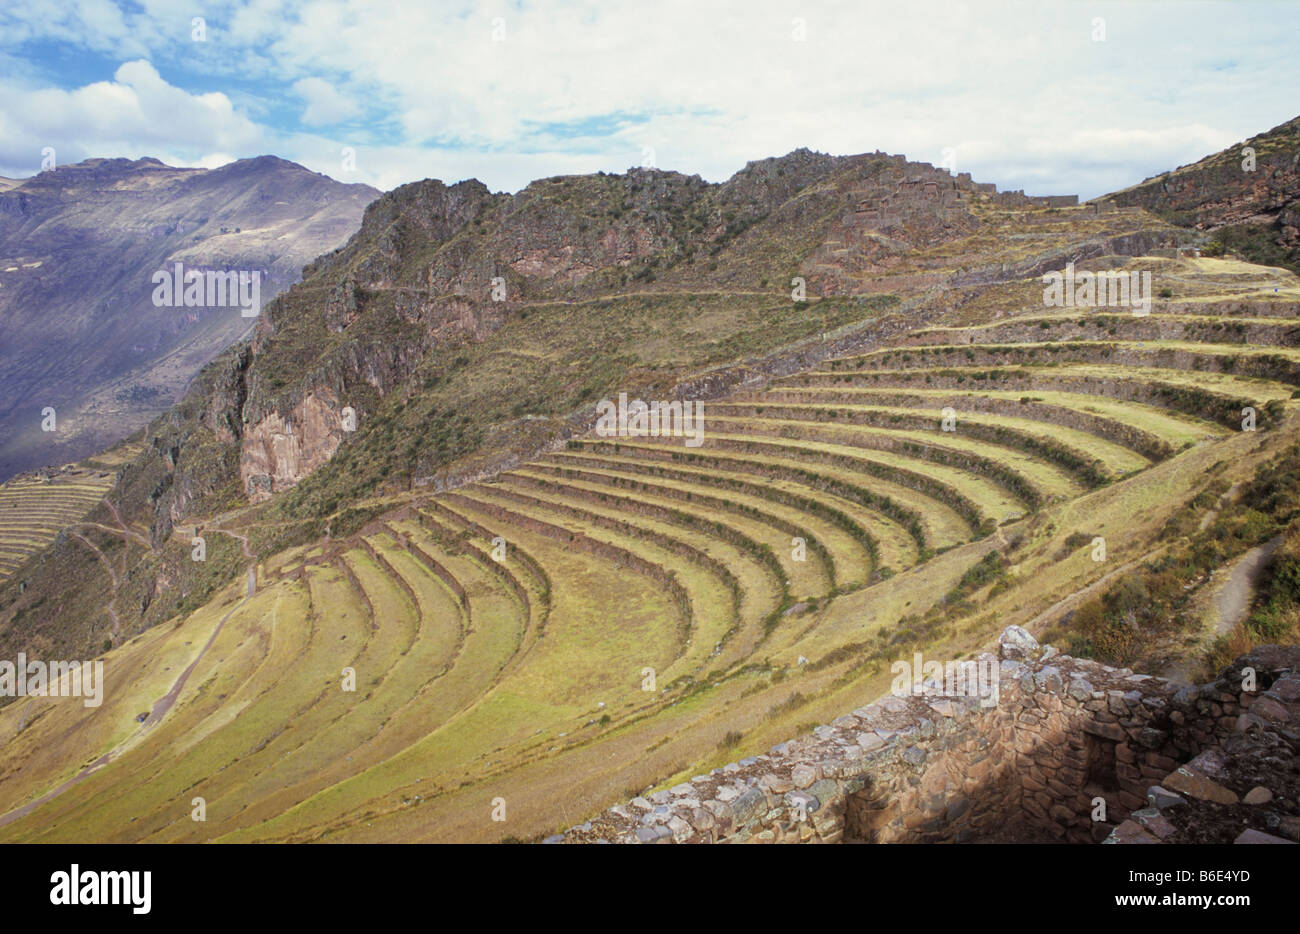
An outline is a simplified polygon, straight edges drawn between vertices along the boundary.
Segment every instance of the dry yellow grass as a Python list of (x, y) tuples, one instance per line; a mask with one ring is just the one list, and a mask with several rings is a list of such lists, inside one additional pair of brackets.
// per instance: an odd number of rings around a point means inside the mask
[[(502, 475), (424, 500), (417, 493), (373, 501), (394, 510), (351, 537), (270, 556), (254, 597), (234, 583), (198, 611), (149, 630), (106, 653), (109, 692), (101, 710), (49, 700), (0, 708), (0, 736), (14, 753), (0, 769), (0, 841), (484, 841), (535, 837), (578, 822), (628, 795), (763, 750), (802, 727), (869, 702), (888, 686), (887, 658), (976, 562), (994, 549), (1007, 556), (1010, 587), (980, 588), (936, 615), (922, 638), (931, 657), (961, 657), (983, 649), (1008, 622), (1042, 630), (1076, 594), (1157, 550), (1164, 521), (1212, 479), (1241, 480), (1267, 455), (1300, 436), (1294, 416), (1266, 432), (1233, 431), (1189, 414), (1107, 395), (1100, 379), (1092, 392), (1034, 391), (1033, 397), (1092, 417), (1068, 428), (1017, 411), (970, 415), (972, 424), (1015, 429), (1000, 442), (900, 428), (824, 423), (813, 417), (830, 410), (934, 417), (941, 390), (916, 388), (917, 406), (871, 402), (887, 390), (863, 387), (850, 404), (808, 393), (806, 416), (755, 417), (761, 391), (719, 408), (702, 447), (688, 450), (676, 439), (587, 439)], [(1079, 364), (1065, 370), (1112, 379), (1156, 379), (1284, 400), (1291, 386), (1221, 374)], [(1114, 476), (1088, 489), (1043, 447), (1017, 447), (1014, 438), (1034, 438), (1097, 456)], [(1101, 421), (1138, 428), (1177, 448), (1164, 460), (1142, 457), (1116, 438), (1092, 433)], [(1064, 547), (1073, 532), (1107, 539), (1106, 561)], [(827, 549), (797, 557), (791, 530), (803, 530)], [(1018, 476), (1045, 494), (1035, 511), (1011, 487)], [(973, 391), (990, 400), (1017, 400), (1023, 392), (984, 385)], [(137, 722), (172, 690), (176, 704), (156, 722)], [(205, 824), (188, 819), (196, 795), (208, 802)], [(107, 755), (107, 763), (74, 782), (80, 768)], [(944, 462), (921, 456), (924, 444), (943, 451)], [(1212, 266), (1201, 271), (1219, 277), (1241, 271)], [(505, 822), (491, 817), (504, 800)]]

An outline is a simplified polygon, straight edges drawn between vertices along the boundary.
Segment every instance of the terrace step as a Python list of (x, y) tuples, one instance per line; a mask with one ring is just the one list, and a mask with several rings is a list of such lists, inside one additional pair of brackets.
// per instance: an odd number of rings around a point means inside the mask
[(1225, 300), (1185, 301), (1157, 300), (1153, 303), (1153, 311), (1169, 314), (1192, 315), (1209, 315), (1225, 317), (1240, 316), (1258, 318), (1300, 318), (1300, 301), (1279, 301), (1243, 299), (1227, 299)]
[[(931, 549), (941, 549), (969, 540), (974, 529), (962, 512), (932, 495), (880, 477), (865, 478), (860, 472), (844, 470), (839, 465), (818, 463), (813, 468), (800, 459), (771, 454), (762, 457), (744, 452), (713, 449), (703, 453), (698, 450), (686, 453), (680, 448), (643, 443), (597, 441), (585, 439), (573, 443), (578, 449), (617, 454), (625, 452), (644, 458), (663, 462), (713, 466), (721, 469), (809, 485), (870, 509), (878, 510), (904, 526), (924, 554)], [(967, 503), (965, 512), (974, 512), (973, 506)]]
[[(529, 465), (529, 472), (540, 477), (562, 477), (592, 485), (648, 493), (665, 502), (673, 501), (707, 509), (713, 514), (731, 513), (768, 526), (769, 545), (778, 556), (790, 550), (790, 542), (799, 536), (805, 539), (813, 566), (806, 572), (820, 583), (808, 593), (823, 593), (847, 581), (836, 575), (836, 564), (831, 549), (841, 552), (852, 551), (856, 542), (842, 530), (826, 523), (816, 523), (817, 533), (810, 532), (809, 516), (770, 500), (733, 493), (728, 497), (720, 497), (710, 488), (677, 480), (660, 478), (650, 479), (644, 474), (617, 470), (617, 464), (585, 465), (561, 459), (550, 460)], [(859, 544), (863, 561), (858, 573), (864, 581), (871, 573), (871, 553)], [(850, 573), (846, 566), (842, 573)]]
[(786, 440), (803, 440), (888, 453), (974, 472), (992, 481), (1031, 510), (1055, 499), (1073, 498), (1085, 491), (1083, 484), (1050, 462), (1008, 445), (983, 440), (973, 433), (979, 429), (947, 432), (940, 430), (938, 418), (923, 429), (907, 429), (864, 424), (856, 420), (831, 420), (800, 417), (783, 417), (774, 413), (763, 412), (756, 416), (711, 414), (711, 423), (732, 429), (738, 434), (780, 437)]
[[(1167, 380), (1150, 374), (1139, 380), (1132, 378), (1132, 371), (1122, 367), (1105, 368), (1091, 364), (1084, 366), (1042, 367), (1011, 365), (987, 369), (982, 366), (866, 371), (853, 373), (811, 372), (798, 379), (803, 386), (831, 388), (869, 386), (895, 389), (908, 386), (977, 392), (1002, 391), (1032, 397), (1059, 393), (1090, 395), (1166, 409), (1183, 416), (1164, 423), (1172, 435), (1184, 435), (1184, 442), (1222, 437), (1224, 428), (1240, 430), (1241, 408), (1250, 405), (1266, 412), (1270, 403), (1282, 404), (1274, 383), (1265, 380), (1246, 386), (1236, 377), (1218, 384), (1254, 392), (1250, 395), (1235, 395), (1197, 385), (1194, 380), (1180, 379)], [(1188, 438), (1188, 426), (1200, 427)]]
[[(516, 598), (525, 617), (529, 622), (529, 629), (540, 629), (549, 610), (546, 599), (537, 589), (540, 585), (527, 565), (508, 549), (505, 560), (497, 561), (485, 547), (491, 550), (494, 537), (485, 529), (481, 533), (450, 510), (438, 503), (426, 504), (430, 511), (420, 510), (414, 514), (422, 535), (435, 537), (442, 547), (456, 553), (467, 553), (484, 569), (495, 576)], [(409, 544), (420, 552), (418, 541), (408, 540)], [(462, 526), (461, 531), (453, 531), (454, 523)]]
[(766, 550), (773, 558), (759, 561), (785, 583), (783, 599), (815, 598), (831, 590), (829, 556), (815, 544), (813, 550), (814, 562), (795, 562), (790, 556), (790, 541), (798, 532), (798, 526), (785, 526), (768, 514), (747, 515), (724, 501), (708, 496), (693, 496), (684, 504), (684, 497), (671, 490), (649, 484), (637, 484), (633, 492), (604, 481), (600, 477), (580, 476), (571, 471), (559, 472), (530, 465), (503, 473), (500, 478), (516, 481), (532, 489), (568, 492), (579, 498), (613, 506), (621, 511), (650, 514), (666, 522), (719, 537), (753, 555)]
[(893, 347), (918, 346), (988, 345), (1014, 343), (1097, 341), (1197, 343), (1262, 347), (1295, 347), (1300, 345), (1300, 329), (1295, 322), (1277, 318), (1213, 318), (1209, 316), (1154, 314), (1140, 316), (1097, 309), (1075, 309), (1071, 311), (1016, 316), (977, 326), (927, 328), (911, 332), (890, 342)]
[[(1079, 451), (1092, 453), (1112, 475), (1128, 474), (1173, 455), (1175, 446), (1153, 432), (1137, 428), (1124, 421), (1118, 411), (1112, 418), (1084, 409), (1084, 405), (1095, 409), (1095, 398), (1079, 394), (1068, 400), (1074, 405), (1045, 403), (1014, 393), (914, 388), (905, 393), (885, 386), (834, 389), (823, 387), (792, 387), (746, 394), (729, 403), (713, 403), (713, 409), (726, 404), (741, 408), (748, 404), (836, 411), (846, 408), (851, 412), (875, 413), (888, 418), (909, 411), (936, 422), (944, 407), (953, 407), (965, 420), (984, 425), (1009, 428), (1019, 433), (1061, 443)], [(1123, 412), (1130, 414), (1135, 402), (1122, 407)]]
[[(992, 445), (995, 457), (1008, 450), (1031, 456), (1035, 462), (1051, 464), (1059, 474), (1057, 482), (1081, 489), (1095, 487), (1121, 473), (1130, 473), (1149, 465), (1149, 461), (1131, 450), (1081, 431), (1060, 427), (1051, 429), (1031, 419), (983, 414), (957, 404), (924, 408), (919, 400), (909, 407), (865, 404), (839, 405), (805, 399), (793, 403), (762, 396), (744, 402), (712, 404), (712, 412), (721, 409), (725, 416), (764, 418), (828, 425), (854, 425), (871, 429), (930, 437), (943, 430), (945, 407), (950, 407), (955, 420), (953, 430), (939, 435), (940, 443), (954, 435)], [(1106, 462), (1098, 458), (1098, 453), (1106, 455)], [(954, 396), (953, 403), (963, 402)]]
[(459, 509), (463, 507), (525, 531), (561, 542), (568, 548), (589, 553), (614, 565), (644, 575), (667, 589), (678, 612), (676, 623), (679, 636), (674, 662), (687, 655), (687, 648), (701, 624), (697, 617), (697, 608), (720, 604), (724, 605), (720, 616), (703, 622), (707, 628), (730, 632), (737, 622), (739, 587), (729, 569), (682, 542), (638, 540), (633, 537), (597, 524), (570, 519), (562, 523), (533, 514), (528, 510), (526, 498), (523, 503), (501, 491), (475, 485), (444, 496), (444, 500)]
[[(713, 468), (708, 469), (648, 460), (632, 456), (626, 457), (590, 450), (568, 450), (548, 455), (542, 464), (554, 464), (561, 468), (573, 465), (600, 470), (610, 470), (630, 478), (652, 477), (681, 482), (690, 488), (701, 487), (726, 491), (728, 495), (745, 497), (759, 508), (767, 508), (767, 503), (775, 503), (803, 522), (825, 521), (829, 526), (843, 531), (864, 550), (862, 563), (898, 569), (916, 563), (917, 543), (900, 523), (884, 514), (805, 483), (769, 478), (760, 483), (752, 474)], [(846, 549), (833, 549), (833, 557), (839, 564)]]
[(711, 452), (737, 452), (762, 456), (790, 458), (801, 462), (832, 465), (859, 476), (870, 476), (873, 482), (883, 480), (918, 491), (953, 508), (975, 529), (1024, 514), (1023, 506), (995, 483), (971, 471), (884, 451), (874, 451), (842, 445), (794, 438), (778, 440), (758, 435), (709, 431), (707, 449)]
[[(340, 691), (342, 669), (361, 654), (372, 631), (362, 601), (345, 573), (332, 563), (309, 566), (300, 579), (278, 583), (238, 606), (189, 682), (191, 691), (202, 692), (197, 703), (179, 697), (174, 711), (150, 730), (136, 756), (168, 758), (172, 744), (190, 745), (189, 754), (146, 783), (112, 783), (111, 791), (96, 790), (89, 779), (57, 798), (60, 808), (81, 807), (84, 795), (94, 795), (95, 806), (123, 807), (127, 812), (148, 815), (147, 820), (124, 826), (118, 842), (129, 842), (176, 822), (166, 820), (167, 808), (159, 809), (159, 802), (172, 802), (172, 809), (188, 814), (190, 799), (197, 794), (212, 802), (242, 785), (263, 760), (260, 755), (279, 738), (293, 739), (284, 732), (285, 718), (308, 717), (317, 703)], [(271, 677), (265, 677), (264, 625), (269, 622), (273, 637), (283, 632), (290, 641), (275, 652), (296, 655), (294, 662)], [(279, 609), (286, 595), (297, 592), (306, 606), (293, 613), (293, 598), (283, 615)], [(221, 694), (245, 698), (241, 708), (218, 704)], [(220, 710), (212, 723), (204, 712)]]
[[(436, 500), (430, 500), (419, 503), (418, 519), (430, 531), (441, 529), (444, 534), (450, 533), (461, 535), (465, 532), (478, 536), (482, 542), (490, 542), (499, 537), (504, 537)], [(539, 628), (543, 627), (550, 608), (549, 596), (552, 584), (549, 576), (538, 560), (528, 550), (516, 547), (508, 550), (505, 563), (509, 568), (517, 568), (519, 580), (537, 592), (541, 600)], [(525, 577), (532, 582), (530, 586), (524, 581)]]
[[(271, 763), (256, 786), (262, 794), (223, 827), (223, 832), (237, 832), (285, 813), (286, 806), (322, 789), (347, 783), (424, 742), (435, 725), (446, 724), (471, 709), (493, 685), (519, 647), (526, 622), (516, 597), (499, 578), (467, 557), (442, 552), (432, 540), (418, 540), (419, 528), (412, 523), (406, 530), (413, 549), (427, 550), (463, 589), (464, 599), (411, 550), (404, 550), (388, 534), (376, 534), (370, 544), (387, 552), (388, 569), (398, 570), (402, 583), (389, 576), (388, 594), (404, 593), (419, 605), (422, 592), (431, 593), (439, 612), (452, 618), (441, 622), (442, 640), (430, 638), (427, 646), (415, 644), (390, 665), (367, 702), (358, 706), (358, 713), (343, 716), (311, 746), (304, 747), (303, 755), (309, 759), (312, 748), (323, 750), (305, 775), (287, 769), (293, 761)], [(364, 575), (374, 587), (383, 588), (385, 577), (377, 565)], [(358, 691), (362, 691), (362, 669), (358, 667)], [(467, 627), (461, 620), (467, 608), (469, 616)], [(425, 581), (418, 591), (410, 581)], [(362, 716), (359, 708), (374, 708)], [(298, 777), (298, 784), (285, 784)]]
[(880, 368), (908, 369), (914, 357), (926, 366), (969, 366), (1022, 364), (1103, 363), (1136, 368), (1159, 367), (1260, 377), (1294, 386), (1300, 385), (1300, 348), (1262, 348), (1225, 344), (1166, 341), (1131, 342), (1078, 340), (1063, 342), (1031, 342), (990, 345), (932, 345), (914, 348), (884, 348), (859, 355), (839, 359), (846, 362), (861, 360), (865, 365)]
[(761, 636), (763, 623), (773, 624), (778, 610), (788, 599), (779, 565), (767, 554), (767, 563), (750, 552), (711, 534), (672, 525), (650, 508), (641, 510), (633, 524), (625, 508), (596, 505), (584, 497), (560, 490), (545, 492), (508, 476), (481, 491), (507, 500), (527, 513), (544, 515), (559, 524), (579, 528), (590, 536), (618, 535), (624, 547), (635, 547), (639, 540), (678, 555), (707, 570), (726, 585), (732, 597), (729, 614), (695, 614), (695, 631), (691, 638), (701, 650), (709, 650), (705, 661), (714, 666), (728, 664), (738, 645), (746, 653)]
[[(382, 730), (386, 721), (423, 687), (437, 670), (419, 663), (425, 660), (412, 652), (424, 650), (419, 639), (424, 622), (420, 614), (420, 600), (414, 589), (373, 544), (362, 539), (358, 547), (345, 552), (341, 559), (368, 610), (372, 629), (363, 649), (349, 665), (355, 672), (355, 694), (348, 694), (337, 682), (295, 720), (295, 730), (281, 734), (240, 762), (241, 782), (226, 793), (262, 803), (254, 814), (268, 814), (269, 801), (302, 800), (330, 783), (329, 772), (320, 765), (333, 759), (340, 748), (355, 749)], [(210, 800), (219, 805), (221, 783), (213, 782)], [(360, 765), (365, 759), (353, 752), (353, 761)]]

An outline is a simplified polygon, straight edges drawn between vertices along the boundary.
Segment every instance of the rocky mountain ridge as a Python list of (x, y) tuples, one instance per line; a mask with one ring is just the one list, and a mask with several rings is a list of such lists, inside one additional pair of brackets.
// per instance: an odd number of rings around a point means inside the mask
[(1104, 199), (1119, 205), (1144, 207), (1177, 224), (1216, 233), (1214, 252), (1236, 251), (1250, 261), (1281, 266), (1300, 272), (1300, 118), (1295, 118), (1228, 149), (1116, 193)]
[[(842, 352), (925, 323), (994, 285), (1082, 256), (1172, 247), (1179, 233), (1141, 211), (1097, 214), (1069, 197), (1033, 198), (881, 152), (838, 157), (798, 150), (783, 157), (753, 162), (723, 184), (654, 169), (538, 180), (516, 194), (493, 193), (478, 181), (409, 183), (374, 200), (349, 243), (306, 265), (301, 282), (266, 304), (251, 334), (200, 371), (183, 400), (149, 426), (141, 455), (124, 468), (111, 498), (117, 513), (151, 544), (119, 591), (133, 607), (127, 627), (147, 626), (195, 603), (220, 577), (210, 563), (199, 580), (169, 552), (175, 531), (219, 514), (257, 509), (280, 532), (254, 549), (264, 555), (362, 520), (372, 498), (423, 488), (444, 489), (505, 469), (589, 429), (598, 400), (623, 391), (661, 399), (720, 393), (758, 374), (806, 366), (835, 347)], [(86, 555), (72, 546), (38, 560), (28, 582), (42, 591)], [(25, 618), (24, 625), (47, 630), (43, 609)], [(76, 615), (102, 612), (82, 598)]]

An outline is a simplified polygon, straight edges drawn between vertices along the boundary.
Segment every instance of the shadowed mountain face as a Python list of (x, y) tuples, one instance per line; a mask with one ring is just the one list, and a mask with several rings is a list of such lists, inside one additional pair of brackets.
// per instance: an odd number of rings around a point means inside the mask
[(723, 184), (654, 169), (538, 180), (516, 194), (493, 193), (479, 181), (411, 183), (375, 199), (348, 244), (304, 267), (302, 280), (267, 304), (249, 335), (205, 365), (177, 405), (153, 422), (92, 521), (115, 528), (118, 515), (137, 534), (128, 546), (139, 563), (111, 596), (87, 591), (29, 609), (29, 603), (82, 571), (96, 575), (96, 556), (75, 539), (54, 544), (0, 587), (0, 647), (101, 646), (109, 601), (121, 636), (198, 607), (245, 557), (212, 549), (203, 563), (178, 550), (186, 531), (231, 511), (261, 525), (249, 548), (260, 557), (321, 537), (350, 535), (378, 499), (453, 488), (510, 468), (589, 430), (604, 399), (713, 400), (766, 378), (808, 368), (832, 352), (868, 346), (971, 305), (997, 285), (1030, 281), (1031, 300), (1042, 304), (1041, 272), (1090, 258), (1143, 255), (1188, 235), (1138, 209), (1099, 213), (1070, 197), (1032, 198), (886, 153), (833, 157), (804, 150), (751, 163)]
[(233, 163), (215, 170), (171, 168), (154, 159), (95, 159), (47, 171), (26, 180), (0, 179), (0, 479), (26, 469), (79, 459), (134, 431), (174, 402), (203, 363), (246, 333), (255, 318), (244, 316), (234, 297), (215, 305), (216, 292), (188, 305), (180, 294), (172, 304), (156, 305), (154, 274), (160, 270), (246, 272), (244, 297), (251, 297), (255, 272), (262, 305), (299, 278), (304, 263), (341, 245), (357, 228), (366, 205), (380, 193), (366, 185), (345, 185), (290, 162), (267, 156)]
[(1119, 205), (1143, 207), (1176, 224), (1215, 232), (1209, 254), (1238, 253), (1250, 262), (1281, 266), (1300, 273), (1300, 118), (1296, 118), (1242, 143), (1107, 197)]

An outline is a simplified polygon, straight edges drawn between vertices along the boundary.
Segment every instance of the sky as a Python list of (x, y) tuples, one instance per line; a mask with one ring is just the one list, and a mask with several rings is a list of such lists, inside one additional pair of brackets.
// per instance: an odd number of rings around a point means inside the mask
[(721, 182), (749, 162), (804, 147), (838, 155), (880, 150), (974, 174), (975, 179), (1034, 194), (1102, 195), (1234, 144), (1300, 114), (1300, 2), (1145, 0), (977, 0), (931, 4), (922, 0), (689, 0), (544, 2), (203, 0), (57, 0), (0, 8), (0, 175), (17, 178), (90, 157), (156, 157), (171, 165), (215, 167), (239, 158), (273, 153), (345, 182), (365, 182), (385, 190), (422, 178), (479, 179), (496, 191), (517, 191), (535, 178), (653, 165)]

